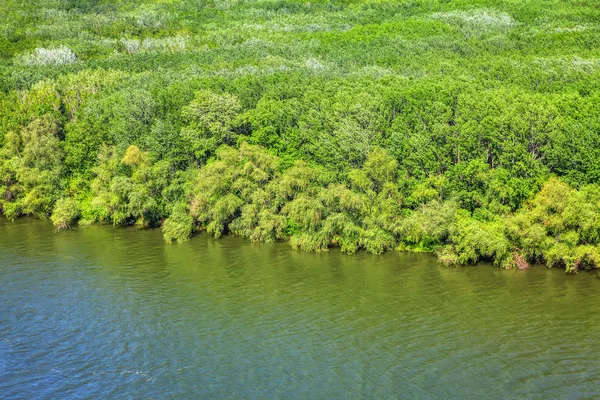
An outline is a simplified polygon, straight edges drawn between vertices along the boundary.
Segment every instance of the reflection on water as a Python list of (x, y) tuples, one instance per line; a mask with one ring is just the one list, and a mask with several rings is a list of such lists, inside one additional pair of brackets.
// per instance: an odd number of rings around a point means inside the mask
[(568, 277), (560, 270), (503, 271), (487, 265), (465, 268), (442, 268), (431, 255), (395, 253), (374, 256), (362, 253), (350, 257), (339, 253), (311, 254), (295, 251), (285, 244), (261, 245), (230, 237), (216, 241), (201, 235), (183, 245), (165, 245), (158, 230), (119, 229), (107, 226), (90, 226), (54, 234), (49, 223), (26, 219), (11, 223), (0, 219), (0, 392), (3, 398), (282, 398), (594, 398), (600, 398), (600, 279), (590, 272)]

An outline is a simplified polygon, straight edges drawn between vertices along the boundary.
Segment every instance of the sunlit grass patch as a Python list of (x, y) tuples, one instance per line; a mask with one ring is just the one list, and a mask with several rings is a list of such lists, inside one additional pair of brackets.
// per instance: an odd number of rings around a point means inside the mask
[(40, 37), (58, 40), (77, 37), (82, 28), (80, 24), (67, 23), (63, 22), (59, 22), (52, 24), (46, 24), (38, 26), (37, 29), (29, 31), (27, 35), (34, 37)]
[(559, 27), (553, 30), (557, 33), (563, 33), (582, 32), (588, 29), (587, 28), (587, 27), (583, 25), (576, 25), (578, 26), (568, 27)]
[(301, 33), (328, 32), (337, 31), (344, 32), (351, 29), (353, 25), (347, 24), (336, 24), (320, 23), (316, 22), (303, 24), (295, 24), (283, 22), (274, 22), (276, 23), (260, 24), (245, 24), (241, 27), (246, 30), (263, 31), (278, 32)]
[(189, 39), (187, 37), (179, 36), (172, 36), (174, 37), (169, 37), (157, 39), (153, 38), (149, 38), (141, 40), (137, 39), (130, 39), (122, 38), (119, 43), (120, 43), (124, 51), (130, 54), (148, 52), (152, 53), (157, 52), (181, 52), (186, 50), (187, 44)]
[(532, 63), (547, 71), (554, 71), (558, 73), (564, 74), (570, 71), (573, 72), (577, 72), (592, 73), (600, 69), (600, 59), (596, 58), (566, 57), (553, 57), (541, 58), (532, 59)]
[(170, 13), (163, 10), (157, 5), (149, 4), (150, 5), (145, 4), (141, 6), (134, 12), (131, 15), (135, 20), (136, 25), (140, 27), (151, 28), (157, 29), (164, 27), (173, 16)]
[(19, 62), (24, 65), (39, 65), (37, 66), (54, 65), (71, 64), (77, 62), (77, 57), (71, 50), (71, 49), (65, 46), (59, 46), (61, 47), (46, 49), (48, 48), (36, 48), (33, 52), (24, 54), (19, 57)]
[(441, 20), (449, 24), (463, 28), (477, 29), (485, 31), (492, 30), (507, 30), (517, 25), (517, 22), (507, 13), (489, 9), (473, 9), (471, 10), (458, 10), (446, 12), (440, 12), (429, 15), (430, 18)]
[(307, 69), (308, 69), (312, 71), (320, 71), (325, 69), (326, 67), (322, 62), (315, 58), (312, 57), (307, 59), (305, 64)]

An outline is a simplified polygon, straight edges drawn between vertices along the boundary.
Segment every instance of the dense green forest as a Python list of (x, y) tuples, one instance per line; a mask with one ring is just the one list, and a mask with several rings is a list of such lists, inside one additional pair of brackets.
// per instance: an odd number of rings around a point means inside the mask
[(26, 215), (51, 219), (58, 229), (101, 221), (123, 226), (162, 227), (166, 241), (186, 241), (198, 230), (217, 237), (229, 232), (256, 241), (286, 240), (295, 248), (319, 252), (338, 245), (343, 252), (435, 251), (444, 264), (466, 264), (488, 259), (505, 268), (526, 268), (534, 262), (564, 268), (569, 272), (600, 267), (600, 3), (595, 0), (336, 0), (324, 1), (268, 0), (42, 0), (33, 2), (4, 0), (0, 7), (0, 210), (9, 220)]

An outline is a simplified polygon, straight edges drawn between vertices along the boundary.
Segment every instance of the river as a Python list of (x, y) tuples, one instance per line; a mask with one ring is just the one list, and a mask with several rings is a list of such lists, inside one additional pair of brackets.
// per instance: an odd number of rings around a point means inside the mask
[(0, 218), (0, 397), (4, 399), (68, 399), (72, 398), (117, 399), (215, 398), (250, 399), (280, 398), (317, 399), (347, 398), (468, 399), (547, 398), (580, 399), (600, 398), (600, 278), (596, 272), (567, 276), (562, 270), (537, 267), (527, 271), (505, 271), (486, 264), (454, 269), (442, 266), (429, 254), (392, 253), (376, 256), (360, 253), (349, 257), (335, 250), (320, 255), (295, 251), (284, 243), (256, 244), (231, 236), (215, 240), (201, 233), (184, 245), (163, 244), (160, 230), (123, 229), (96, 225), (55, 233), (49, 222), (25, 219), (10, 223)]

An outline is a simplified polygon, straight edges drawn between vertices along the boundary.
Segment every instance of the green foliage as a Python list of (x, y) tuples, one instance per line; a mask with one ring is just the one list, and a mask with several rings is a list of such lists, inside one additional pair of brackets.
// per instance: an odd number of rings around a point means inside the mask
[(127, 89), (88, 100), (78, 111), (76, 117), (66, 127), (66, 135), (65, 146), (70, 156), (67, 160), (67, 164), (72, 170), (91, 166), (102, 145), (115, 145), (123, 147), (136, 142), (149, 133), (156, 114), (155, 103), (149, 92), (142, 90), (133, 90)]
[(195, 158), (200, 162), (205, 162), (209, 157), (220, 145), (225, 144), (230, 145), (235, 144), (236, 133), (234, 131), (234, 124), (236, 116), (240, 113), (241, 107), (237, 98), (229, 94), (219, 95), (206, 90), (201, 90), (196, 93), (193, 101), (182, 109), (182, 115), (188, 124), (182, 130), (181, 134), (186, 140)]
[(116, 225), (125, 225), (134, 223), (141, 226), (157, 226), (169, 199), (166, 195), (168, 191), (169, 181), (173, 176), (173, 171), (168, 162), (164, 161), (153, 163), (146, 152), (142, 152), (136, 145), (130, 145), (123, 155), (114, 148), (105, 147), (101, 150), (98, 160), (98, 164), (94, 171), (96, 176), (91, 185), (92, 198), (91, 203), (94, 218), (103, 221), (109, 221)]
[(442, 203), (436, 200), (430, 202), (422, 205), (403, 219), (398, 227), (398, 231), (402, 240), (402, 248), (414, 249), (431, 250), (447, 242), (456, 223), (458, 207), (456, 201), (447, 201)]
[(80, 216), (80, 210), (79, 203), (75, 199), (71, 198), (61, 198), (55, 203), (51, 218), (52, 221), (57, 230), (60, 230), (70, 228), (70, 225), (76, 221)]
[(9, 132), (5, 139), (5, 143), (0, 153), (0, 208), (9, 219), (13, 219), (21, 215), (33, 215), (39, 217), (45, 217), (49, 216), (60, 191), (62, 170), (62, 153), (57, 135), (57, 121), (48, 113), (40, 118), (35, 119), (17, 133)]
[(162, 227), (163, 235), (166, 241), (170, 243), (174, 241), (181, 242), (179, 243), (189, 240), (193, 230), (193, 219), (190, 215), (189, 208), (186, 204), (178, 203), (173, 209), (168, 219), (164, 223)]
[(51, 216), (58, 228), (101, 220), (118, 225), (161, 226), (167, 241), (184, 241), (197, 229), (218, 237), (229, 232), (256, 241), (288, 240), (297, 249), (323, 252), (336, 245), (349, 254), (363, 249), (374, 254), (393, 249), (436, 251), (444, 262), (464, 264), (489, 259), (504, 267), (525, 268), (534, 262), (563, 267), (569, 272), (598, 266), (600, 157), (600, 68), (596, 50), (600, 44), (595, 6), (590, 1), (535, 2), (395, 1), (302, 1), (222, 2), (126, 0), (120, 2), (44, 0), (36, 2), (10, 2), (0, 7), (0, 210), (11, 220), (21, 215)]
[(450, 264), (456, 263), (463, 264), (474, 263), (481, 259), (492, 260), (498, 265), (508, 268), (512, 267), (512, 249), (511, 244), (504, 234), (504, 223), (501, 221), (480, 221), (470, 218), (468, 214), (459, 214), (455, 223), (450, 229), (450, 235), (448, 239), (449, 244), (440, 250), (440, 260), (445, 263)]
[[(239, 151), (227, 146), (221, 147), (217, 153), (217, 159), (200, 170), (193, 191), (194, 195), (191, 204), (191, 214), (206, 231), (216, 237), (222, 236), (231, 223), (234, 231), (246, 237), (260, 234), (252, 232), (256, 229), (255, 223), (259, 218), (258, 213), (263, 209), (268, 208), (268, 199), (264, 197), (261, 187), (265, 185), (272, 179), (278, 166), (278, 159), (258, 147), (242, 143)], [(253, 214), (240, 219), (240, 214), (243, 208)], [(250, 206), (255, 202), (261, 202), (260, 208)], [(263, 228), (267, 225), (263, 222)]]
[(550, 266), (562, 266), (569, 272), (575, 272), (579, 269), (600, 268), (597, 255), (600, 250), (600, 223), (598, 217), (600, 210), (600, 200), (599, 187), (595, 185), (587, 185), (578, 190), (574, 190), (562, 181), (556, 178), (551, 178), (531, 202), (508, 221), (507, 234), (530, 262), (543, 262)]

